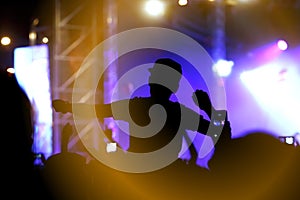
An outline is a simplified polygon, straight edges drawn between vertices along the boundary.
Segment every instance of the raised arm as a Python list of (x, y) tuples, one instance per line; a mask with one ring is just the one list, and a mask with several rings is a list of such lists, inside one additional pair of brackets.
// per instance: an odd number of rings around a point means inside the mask
[[(207, 129), (205, 133), (206, 133), (210, 136), (211, 136), (214, 141), (215, 142), (219, 140), (223, 142), (220, 143), (224, 143), (224, 141), (231, 139), (232, 134), (231, 133), (231, 128), (230, 123), (228, 120), (228, 114), (226, 110), (216, 110), (213, 106), (208, 95), (205, 91), (201, 90), (196, 90), (193, 95), (193, 99), (195, 103), (199, 106), (199, 108), (205, 112), (211, 120), (213, 122), (209, 124), (209, 133)], [(204, 127), (206, 128), (208, 122), (204, 121), (205, 126)], [(201, 130), (204, 131), (206, 130)]]
[(129, 115), (128, 109), (129, 105), (129, 100), (121, 100), (108, 104), (98, 104), (76, 103), (72, 103), (62, 100), (58, 99), (52, 101), (52, 105), (56, 112), (66, 113), (75, 113), (75, 111), (73, 112), (73, 109), (76, 109), (76, 114), (83, 118), (89, 118), (94, 115), (90, 115), (96, 111), (96, 114), (97, 118), (101, 119), (105, 118), (112, 117), (115, 119), (119, 119), (124, 120), (128, 119)]
[(193, 99), (196, 104), (197, 105), (198, 105), (200, 109), (204, 111), (208, 116), (211, 120), (212, 117), (212, 114), (216, 111), (212, 104), (210, 99), (208, 95), (205, 91), (201, 90), (196, 90), (193, 95)]
[(96, 111), (97, 118), (102, 118), (111, 117), (112, 115), (111, 104), (98, 104), (92, 105), (94, 104), (78, 103), (73, 103), (73, 104), (67, 101), (61, 100), (62, 99), (52, 100), (52, 105), (56, 112), (60, 112), (64, 114), (67, 113), (73, 113), (73, 111), (74, 107), (77, 111), (76, 113), (79, 113), (81, 116), (82, 117), (88, 116), (87, 112), (88, 113)]

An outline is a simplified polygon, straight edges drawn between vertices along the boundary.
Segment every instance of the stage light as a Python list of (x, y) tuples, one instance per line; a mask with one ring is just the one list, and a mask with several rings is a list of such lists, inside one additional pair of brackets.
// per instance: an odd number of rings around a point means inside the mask
[(11, 43), (11, 39), (9, 37), (5, 36), (1, 38), (1, 44), (5, 46), (9, 45)]
[(37, 33), (35, 32), (30, 32), (29, 35), (29, 39), (32, 40), (36, 40), (37, 37)]
[(53, 122), (53, 115), (51, 106), (50, 81), (50, 75), (49, 71), (50, 67), (49, 47), (43, 44), (41, 45), (27, 46), (23, 46), (15, 48), (13, 54), (13, 59), (16, 78), (19, 85), (23, 88), (29, 99), (31, 104), (34, 108), (33, 113), (35, 117), (35, 122), (34, 127), (35, 133), (33, 136), (33, 143), (32, 145), (34, 153), (38, 153), (40, 152), (44, 154), (45, 158), (47, 158), (52, 154), (53, 150), (52, 140), (53, 136), (52, 132)]
[(188, 4), (188, 0), (178, 0), (178, 4), (181, 6), (186, 6)]
[(213, 67), (213, 71), (217, 73), (220, 77), (226, 77), (230, 75), (232, 70), (232, 68), (234, 64), (234, 62), (233, 61), (221, 60), (223, 59), (219, 60), (215, 63)]
[(292, 137), (286, 137), (286, 143), (289, 144), (294, 144), (294, 137), (290, 136)]
[(11, 67), (9, 67), (9, 69), (8, 67), (6, 71), (11, 74), (14, 74), (15, 73), (15, 69)]
[(287, 42), (283, 40), (279, 40), (277, 43), (278, 48), (283, 51), (285, 51), (288, 47), (288, 46)]
[(296, 147), (297, 143), (296, 145), (297, 142), (295, 138), (293, 137), (295, 136), (279, 136), (279, 140), (283, 143), (290, 145), (295, 145)]
[(45, 44), (49, 42), (49, 39), (47, 37), (43, 37), (42, 40), (43, 43)]
[[(248, 71), (244, 71), (240, 76), (242, 82), (249, 92), (263, 113), (264, 118), (257, 116), (257, 124), (261, 120), (267, 119), (267, 123), (263, 123), (263, 128), (275, 134), (281, 134), (279, 135), (287, 134), (289, 135), (296, 130), (299, 130), (299, 123), (298, 116), (300, 111), (300, 107), (299, 103), (300, 99), (299, 87), (300, 83), (299, 75), (297, 66), (285, 59), (277, 60), (262, 66), (259, 66), (254, 69)], [(282, 80), (282, 72), (285, 72), (285, 78)]]
[(117, 150), (117, 144), (115, 143), (107, 143), (106, 150), (106, 152), (110, 153), (111, 152), (116, 152)]
[(40, 19), (36, 18), (32, 21), (32, 25), (36, 27), (37, 25), (38, 27), (39, 21), (39, 20)]
[(145, 5), (145, 9), (147, 13), (153, 16), (159, 16), (164, 14), (164, 11), (165, 7), (163, 3), (161, 1), (157, 0), (150, 0), (148, 1), (147, 1)]

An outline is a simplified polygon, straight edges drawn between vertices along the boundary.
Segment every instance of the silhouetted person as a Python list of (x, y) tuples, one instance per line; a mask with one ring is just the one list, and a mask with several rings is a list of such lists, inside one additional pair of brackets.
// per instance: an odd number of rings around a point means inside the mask
[(22, 191), (22, 197), (27, 198), (31, 198), (34, 196), (35, 184), (34, 167), (33, 163), (34, 159), (34, 154), (32, 150), (33, 138), (33, 118), (31, 104), (26, 94), (19, 85), (14, 74), (10, 74), (5, 71), (1, 71), (0, 74), (0, 120), (0, 131), (1, 135), (0, 139), (1, 165), (1, 196), (5, 196), (10, 199), (15, 199)]
[[(177, 102), (170, 101), (171, 95), (177, 91), (182, 74), (182, 70), (181, 65), (173, 60), (167, 58), (157, 59), (154, 65), (150, 70), (149, 83), (150, 93), (150, 97), (133, 97), (135, 98), (116, 101), (109, 104), (100, 104), (94, 105), (77, 103), (74, 105), (79, 115), (91, 116), (86, 113), (96, 109), (97, 115), (100, 119), (113, 116), (114, 120), (123, 120), (129, 123), (130, 142), (128, 151), (140, 153), (145, 153), (157, 150), (173, 142), (173, 148), (169, 155), (177, 159), (182, 146), (182, 141), (186, 130), (196, 131), (202, 134), (206, 134), (210, 125), (210, 121), (206, 120), (198, 113)], [(180, 161), (154, 172), (142, 174), (130, 174), (124, 173), (111, 169), (99, 162), (93, 162), (90, 166), (90, 172), (95, 178), (96, 183), (94, 186), (95, 190), (103, 185), (109, 191), (104, 191), (96, 196), (104, 197), (102, 195), (108, 198), (110, 194), (114, 197), (122, 198), (122, 196), (130, 195), (130, 198), (135, 199), (147, 198), (154, 199), (161, 199), (174, 198), (178, 195), (184, 199), (185, 194), (190, 198), (192, 194), (187, 194), (183, 190), (190, 192), (187, 188), (194, 189), (199, 185), (199, 181), (206, 185), (199, 173), (201, 171), (195, 171), (191, 172), (191, 168), (187, 168), (185, 163)], [(207, 104), (202, 107), (209, 117), (212, 117), (215, 110), (212, 106), (209, 98), (207, 94), (200, 90), (196, 90), (195, 97), (199, 104)], [(54, 100), (53, 104), (55, 111), (64, 113), (72, 111), (72, 104), (61, 100)], [(199, 180), (194, 180), (195, 176), (194, 172), (198, 174)], [(136, 186), (142, 192), (136, 193)], [(226, 121), (226, 126), (230, 129), (230, 125)], [(160, 107), (164, 112), (160, 112)], [(176, 195), (173, 198), (172, 193)]]
[[(203, 116), (178, 102), (174, 102), (170, 100), (171, 95), (177, 91), (182, 74), (182, 68), (180, 64), (173, 60), (168, 58), (161, 58), (156, 61), (153, 68), (149, 69), (150, 73), (149, 79), (150, 97), (137, 97), (130, 99), (121, 100), (113, 102), (110, 104), (99, 104), (95, 105), (79, 104), (75, 104), (82, 115), (95, 107), (97, 113), (97, 117), (101, 119), (108, 117), (112, 117), (116, 120), (123, 120), (129, 123), (130, 142), (128, 151), (140, 153), (145, 153), (154, 151), (160, 149), (168, 144), (172, 141), (173, 147), (173, 151), (171, 156), (178, 157), (178, 153), (181, 151), (183, 134), (188, 130), (196, 131), (203, 134), (206, 134), (210, 122), (204, 119)], [(70, 103), (59, 100), (54, 100), (53, 105), (56, 111), (61, 112), (72, 112), (72, 106)]]

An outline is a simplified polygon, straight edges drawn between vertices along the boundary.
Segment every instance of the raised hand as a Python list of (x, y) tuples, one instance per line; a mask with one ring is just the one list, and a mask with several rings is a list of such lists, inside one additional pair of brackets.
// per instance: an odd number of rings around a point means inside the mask
[(211, 117), (212, 111), (215, 109), (212, 106), (212, 104), (208, 95), (205, 91), (201, 90), (196, 90), (193, 94), (193, 99), (197, 106), (198, 104), (199, 108), (206, 112), (206, 114), (210, 117)]

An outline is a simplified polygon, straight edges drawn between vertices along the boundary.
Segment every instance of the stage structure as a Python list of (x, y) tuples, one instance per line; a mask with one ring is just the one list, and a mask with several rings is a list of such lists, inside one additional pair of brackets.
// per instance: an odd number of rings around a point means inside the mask
[[(73, 87), (74, 82), (77, 76), (80, 76), (79, 70), (84, 60), (97, 45), (106, 38), (113, 34), (117, 23), (114, 9), (115, 1), (103, 0), (105, 1), (91, 0), (76, 0), (72, 1), (64, 0), (55, 0), (54, 25), (54, 40), (52, 48), (52, 66), (51, 70), (52, 84), (52, 95), (53, 99), (63, 99), (68, 101), (72, 101)], [(94, 84), (98, 84), (96, 95), (96, 104), (104, 101), (104, 94), (103, 85), (110, 87), (112, 79), (107, 80), (106, 75), (102, 82), (98, 82), (98, 77), (91, 77), (85, 82), (82, 90), (76, 92), (81, 94), (81, 99), (77, 100), (80, 102), (92, 102), (92, 98), (93, 94), (90, 87)], [(63, 127), (68, 123), (73, 125), (74, 122), (71, 114), (64, 115), (59, 113), (54, 113), (53, 136), (53, 153), (58, 153), (61, 149), (61, 135)], [(80, 141), (77, 134), (86, 134), (84, 133), (77, 133), (74, 129), (74, 133), (69, 142), (69, 150), (74, 151), (80, 151)], [(104, 63), (94, 63), (101, 67), (111, 54), (115, 54), (117, 52), (104, 52)], [(110, 73), (116, 74), (116, 68), (111, 67), (107, 77), (111, 77)], [(85, 121), (81, 122), (87, 126), (85, 130), (89, 130), (93, 127)], [(96, 147), (98, 138), (94, 139)]]

